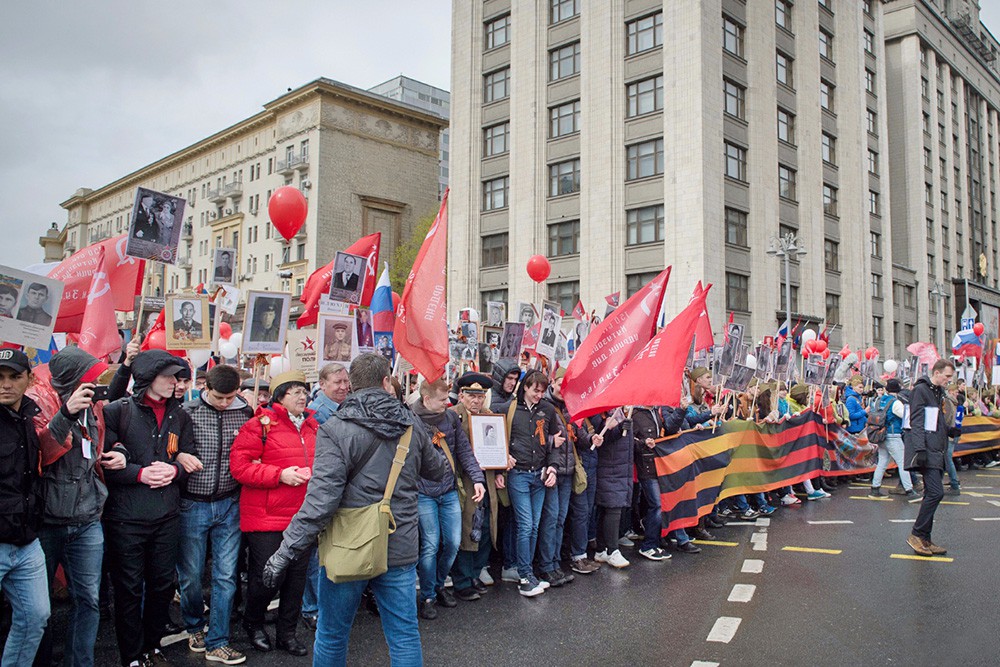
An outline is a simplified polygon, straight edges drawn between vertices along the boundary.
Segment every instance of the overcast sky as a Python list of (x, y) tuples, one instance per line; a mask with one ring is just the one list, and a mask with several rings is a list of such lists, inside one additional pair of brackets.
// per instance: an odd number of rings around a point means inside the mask
[[(54, 220), (61, 228), (67, 217), (59, 205), (81, 187), (97, 188), (260, 111), (263, 104), (294, 88), (322, 76), (366, 88), (402, 73), (442, 88), (450, 88), (450, 0), (337, 0), (302, 2), (173, 0), (167, 3), (120, 0), (77, 2), (32, 1), (6, 4), (0, 32), (0, 125), (3, 129), (3, 159), (0, 163), (0, 264), (22, 267), (42, 260), (42, 250), (36, 240)], [(1000, 0), (983, 0), (983, 21), (1000, 36)]]

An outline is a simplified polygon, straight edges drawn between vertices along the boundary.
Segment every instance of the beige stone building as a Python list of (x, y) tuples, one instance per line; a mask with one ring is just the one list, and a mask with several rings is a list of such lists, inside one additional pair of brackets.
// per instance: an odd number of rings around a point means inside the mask
[[(618, 0), (606, 3), (577, 0), (453, 2), (450, 302), (480, 304), (489, 299), (557, 299), (568, 312), (577, 298), (602, 312), (605, 294), (634, 292), (667, 264), (674, 266), (665, 309), (672, 315), (686, 302), (697, 279), (715, 284), (709, 305), (718, 329), (731, 310), (756, 339), (773, 332), (784, 319), (783, 264), (766, 254), (772, 237), (794, 232), (808, 253), (791, 265), (793, 321), (837, 324), (832, 343), (893, 345), (890, 240), (883, 3), (857, 0)], [(554, 270), (545, 287), (534, 287), (523, 269), (529, 255), (547, 254)]]
[[(95, 190), (83, 188), (61, 204), (68, 212), (68, 222), (57, 238), (62, 250), (57, 253), (50, 235), (40, 240), (48, 253), (66, 256), (86, 245), (126, 231), (137, 186), (174, 194), (188, 200), (177, 266), (151, 265), (150, 293), (171, 292), (209, 282), (213, 247), (237, 247), (237, 285), (241, 290), (266, 289), (300, 293), (308, 275), (362, 235), (382, 231), (382, 255), (386, 260), (419, 219), (434, 215), (438, 209), (439, 133), (448, 123), (441, 116), (330, 79), (317, 79), (264, 105), (264, 110), (237, 124)], [(287, 244), (269, 222), (267, 204), (273, 190), (291, 184), (303, 192), (310, 204), (306, 224)]]

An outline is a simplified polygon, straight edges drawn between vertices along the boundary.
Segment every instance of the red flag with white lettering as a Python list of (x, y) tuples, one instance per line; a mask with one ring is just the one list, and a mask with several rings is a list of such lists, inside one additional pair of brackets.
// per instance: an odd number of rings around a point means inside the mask
[(79, 347), (100, 359), (120, 350), (122, 341), (116, 324), (114, 296), (106, 267), (106, 255), (104, 247), (99, 250), (98, 260), (88, 292), (86, 309), (83, 315), (79, 338)]
[(81, 332), (85, 312), (88, 308), (88, 299), (93, 276), (103, 250), (105, 257), (105, 268), (113, 300), (113, 310), (131, 312), (134, 308), (135, 296), (141, 292), (145, 262), (125, 254), (127, 235), (122, 235), (83, 248), (62, 262), (47, 275), (51, 278), (62, 281), (65, 285), (54, 331), (59, 332)]
[[(334, 271), (336, 258), (327, 265), (313, 272), (306, 281), (300, 300), (305, 306), (304, 312), (300, 315), (296, 323), (297, 329), (313, 325), (317, 322), (321, 297), (329, 292)], [(381, 233), (379, 232), (361, 238), (342, 252), (367, 257), (364, 285), (361, 297), (361, 306), (365, 307), (369, 306), (376, 286), (376, 274), (380, 247)]]
[(658, 316), (671, 269), (668, 267), (623, 304), (588, 334), (568, 365), (560, 390), (564, 398), (567, 408), (574, 419), (583, 406), (623, 369), (654, 335)]
[(397, 310), (393, 342), (398, 353), (429, 381), (434, 381), (444, 373), (449, 357), (449, 349), (446, 296), (447, 206), (449, 193), (446, 189), (437, 217), (426, 236), (406, 281), (401, 300)]

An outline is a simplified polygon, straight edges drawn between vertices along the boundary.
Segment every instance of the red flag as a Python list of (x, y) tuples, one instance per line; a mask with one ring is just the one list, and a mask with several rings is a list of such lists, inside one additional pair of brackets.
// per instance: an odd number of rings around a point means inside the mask
[(705, 288), (700, 295), (694, 297), (686, 307), (630, 361), (618, 375), (602, 386), (603, 390), (596, 393), (583, 402), (571, 415), (573, 419), (580, 419), (610, 409), (625, 405), (678, 405), (681, 395), (681, 382), (687, 357), (700, 315), (704, 309), (709, 287)]
[(605, 296), (606, 303), (613, 308), (617, 308), (619, 306), (621, 291)]
[(106, 267), (106, 256), (105, 249), (100, 247), (98, 261), (89, 286), (86, 309), (83, 315), (78, 346), (100, 360), (121, 349), (121, 339), (116, 324), (114, 296)]
[[(316, 323), (319, 310), (319, 305), (321, 297), (329, 292), (335, 267), (335, 259), (327, 265), (314, 271), (306, 281), (300, 300), (305, 306), (304, 311), (297, 320), (297, 328), (303, 328)], [(381, 233), (376, 233), (361, 238), (343, 251), (349, 254), (367, 256), (364, 288), (361, 297), (361, 306), (369, 307), (376, 284), (376, 278), (375, 273), (377, 269), (381, 237)]]
[(922, 364), (933, 365), (940, 357), (935, 345), (927, 342), (915, 342), (906, 347), (907, 352), (919, 359)]
[(145, 261), (125, 255), (126, 234), (83, 248), (59, 264), (47, 277), (62, 281), (65, 285), (54, 331), (60, 332), (80, 332), (85, 312), (88, 308), (88, 296), (102, 250), (106, 256), (107, 280), (110, 284), (114, 310), (130, 312), (134, 309), (136, 295), (141, 292)]
[(582, 300), (578, 300), (578, 302), (573, 311), (572, 314), (573, 319), (581, 322), (586, 321), (587, 318), (585, 309), (582, 303)]
[[(711, 325), (707, 308), (704, 309), (699, 318), (696, 330), (695, 345), (695, 352), (709, 349), (713, 347), (714, 343), (714, 335)], [(693, 293), (692, 299), (699, 298), (701, 294), (711, 288), (711, 283), (705, 288), (699, 280)]]
[(582, 343), (569, 364), (560, 389), (568, 409), (575, 420), (582, 406), (611, 381), (650, 340), (655, 333), (658, 316), (671, 270), (670, 266), (630, 298), (625, 303), (589, 333)]
[(446, 190), (437, 216), (426, 236), (406, 281), (400, 304), (397, 310), (393, 341), (396, 351), (429, 381), (434, 381), (443, 374), (449, 358), (449, 346), (446, 298), (447, 206), (449, 191)]

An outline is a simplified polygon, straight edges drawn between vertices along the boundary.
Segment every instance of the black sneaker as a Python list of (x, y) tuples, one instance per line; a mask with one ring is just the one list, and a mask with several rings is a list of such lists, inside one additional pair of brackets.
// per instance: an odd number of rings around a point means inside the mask
[(450, 590), (444, 587), (440, 587), (435, 590), (438, 604), (443, 607), (448, 608), (453, 608), (457, 606), (457, 602), (454, 596)]
[(566, 583), (565, 578), (558, 570), (553, 570), (549, 571), (544, 571), (540, 573), (539, 578), (540, 580), (548, 582), (552, 588), (557, 588), (562, 586)]
[(471, 587), (455, 590), (454, 597), (460, 600), (468, 602), (479, 600), (481, 597), (479, 593), (474, 589), (476, 588), (469, 586)]
[(953, 496), (960, 496), (961, 492), (960, 488), (951, 487), (949, 486), (944, 490), (944, 495)]
[(478, 578), (472, 579), (472, 586), (475, 591), (481, 595), (486, 593), (488, 590), (488, 588), (484, 582)]
[(536, 578), (533, 575), (526, 578), (521, 577), (518, 589), (520, 594), (525, 597), (533, 597), (543, 593), (544, 589)]
[(870, 494), (869, 492), (868, 497), (875, 498), (881, 498), (886, 497), (886, 493), (881, 490), (881, 487), (871, 487)]
[(570, 571), (564, 571), (560, 568), (557, 568), (556, 571), (559, 575), (563, 577), (564, 583), (568, 584), (573, 582), (575, 579), (575, 575)]
[(430, 599), (425, 599), (421, 601), (419, 608), (419, 616), (424, 619), (429, 620), (434, 620), (439, 616), (435, 606), (435, 601)]
[(760, 516), (760, 512), (752, 508), (748, 508), (748, 509), (741, 513), (738, 518), (741, 520), (746, 521), (756, 520)]
[(701, 548), (689, 541), (682, 544), (678, 544), (676, 548), (679, 552), (691, 554), (696, 554), (702, 552)]

